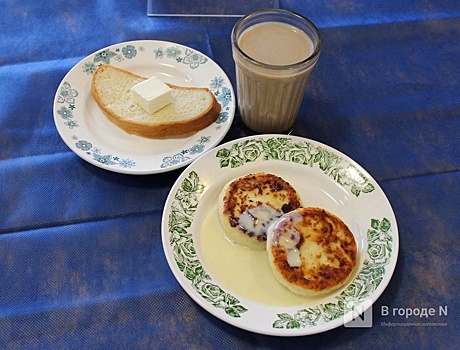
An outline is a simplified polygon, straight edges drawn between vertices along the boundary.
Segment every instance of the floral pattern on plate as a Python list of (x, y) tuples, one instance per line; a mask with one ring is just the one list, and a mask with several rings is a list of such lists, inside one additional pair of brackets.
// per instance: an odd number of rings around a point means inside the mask
[[(367, 172), (350, 158), (330, 147), (314, 141), (293, 136), (271, 135), (258, 135), (228, 142), (207, 153), (184, 171), (173, 186), (166, 202), (162, 222), (163, 247), (169, 264), (176, 278), (187, 293), (211, 314), (237, 327), (268, 335), (294, 336), (318, 333), (342, 325), (372, 305), (387, 286), (395, 268), (399, 245), (397, 224), (392, 210), (382, 190)], [(342, 209), (343, 218), (354, 225), (356, 239), (361, 247), (359, 253), (360, 261), (354, 274), (344, 287), (332, 293), (296, 306), (274, 306), (243, 298), (214, 279), (212, 273), (206, 271), (204, 257), (200, 252), (201, 226), (223, 185), (231, 179), (248, 173), (260, 171), (280, 172), (291, 175), (294, 187), (306, 181), (307, 176), (313, 176), (315, 181), (303, 189), (312, 195), (323, 196)], [(337, 191), (327, 191), (337, 186)]]
[[(202, 297), (215, 307), (221, 308), (232, 317), (240, 317), (240, 313), (247, 311), (247, 308), (240, 304), (238, 299), (225, 291), (217, 285), (211, 282), (212, 279), (203, 268), (196, 253), (192, 236), (188, 229), (191, 225), (199, 202), (199, 196), (205, 188), (196, 172), (192, 171), (184, 180), (174, 196), (175, 201), (172, 202), (169, 223), (170, 243), (174, 251), (174, 258), (180, 270)], [(369, 259), (364, 260), (364, 266), (349, 286), (336, 297), (338, 303), (321, 304), (313, 308), (304, 309), (300, 310), (292, 316), (285, 313), (278, 314), (279, 319), (273, 323), (273, 328), (298, 328), (316, 325), (342, 317), (348, 312), (354, 310), (356, 305), (365, 301), (381, 282), (385, 273), (385, 267), (390, 261), (392, 249), (391, 222), (384, 217), (381, 221), (377, 219), (371, 219), (370, 228), (367, 233), (369, 243), (367, 249)]]
[(227, 314), (233, 317), (240, 317), (240, 314), (248, 310), (241, 304), (238, 299), (226, 292), (216, 284), (211, 282), (212, 279), (204, 269), (197, 256), (192, 236), (188, 229), (191, 225), (199, 200), (198, 196), (203, 192), (205, 186), (199, 183), (199, 178), (196, 172), (190, 172), (188, 176), (182, 183), (180, 187), (174, 195), (175, 200), (172, 204), (171, 211), (169, 218), (169, 228), (170, 236), (169, 241), (174, 250), (174, 257), (179, 269), (190, 282), (193, 288), (208, 302), (214, 307), (223, 309)]
[[(63, 80), (56, 94), (54, 106), (55, 123), (61, 136), (69, 147), (84, 159), (95, 165), (114, 171), (132, 174), (140, 173), (144, 174), (168, 171), (187, 165), (201, 154), (218, 144), (225, 135), (231, 125), (235, 111), (235, 100), (233, 91), (230, 81), (223, 71), (209, 58), (196, 50), (174, 43), (158, 41), (134, 41), (107, 47), (87, 57), (75, 66)], [(221, 111), (216, 121), (210, 126), (190, 136), (183, 146), (178, 145), (163, 149), (161, 140), (145, 140), (145, 143), (158, 143), (157, 147), (151, 149), (164, 150), (163, 154), (148, 159), (143, 155), (140, 160), (134, 153), (132, 156), (118, 155), (111, 149), (118, 147), (107, 142), (103, 142), (93, 135), (84, 121), (86, 97), (88, 95), (87, 86), (83, 82), (90, 80), (99, 66), (106, 64), (113, 64), (129, 71), (132, 64), (148, 66), (156, 61), (164, 63), (168, 61), (167, 65), (194, 77), (201, 85), (209, 88), (221, 105)], [(88, 149), (82, 149), (80, 141), (85, 141), (92, 146)], [(73, 130), (72, 134), (64, 129)]]
[(374, 186), (356, 167), (334, 152), (332, 152), (323, 147), (314, 145), (310, 142), (306, 141), (300, 142), (288, 138), (278, 137), (279, 138), (259, 139), (255, 138), (242, 143), (236, 143), (230, 149), (222, 148), (216, 155), (220, 160), (220, 167), (237, 167), (249, 162), (252, 162), (259, 158), (266, 160), (276, 160), (289, 161), (300, 164), (312, 166), (318, 165), (322, 172), (335, 180), (339, 185), (351, 187), (351, 192), (357, 197), (362, 193), (368, 193), (374, 191)]

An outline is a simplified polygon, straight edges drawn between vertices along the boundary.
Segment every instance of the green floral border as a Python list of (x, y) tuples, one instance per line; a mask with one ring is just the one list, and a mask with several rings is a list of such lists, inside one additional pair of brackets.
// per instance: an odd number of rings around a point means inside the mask
[(199, 201), (199, 197), (203, 191), (205, 187), (199, 183), (199, 178), (196, 172), (192, 171), (188, 175), (183, 181), (180, 187), (175, 194), (174, 199), (171, 205), (171, 211), (169, 215), (168, 230), (170, 233), (169, 243), (173, 249), (174, 258), (179, 269), (190, 282), (192, 286), (199, 294), (203, 298), (217, 308), (223, 309), (229, 316), (238, 317), (248, 309), (241, 305), (238, 299), (226, 292), (217, 285), (211, 282), (211, 278), (204, 269), (196, 253), (191, 231), (189, 232)]
[(366, 176), (359, 171), (355, 166), (345, 159), (321, 146), (316, 146), (307, 141), (297, 141), (291, 138), (283, 137), (275, 137), (266, 139), (261, 138), (257, 139), (249, 139), (245, 141), (233, 144), (231, 148), (222, 148), (217, 152), (216, 157), (220, 158), (220, 168), (228, 167), (235, 168), (259, 159), (266, 160), (277, 160), (288, 161), (299, 164), (311, 166), (318, 165), (322, 172), (342, 186), (350, 186), (352, 193), (357, 197), (362, 193), (369, 193), (373, 191), (375, 187)]
[[(363, 266), (357, 275), (344, 291), (334, 298), (338, 301), (318, 305), (314, 307), (301, 309), (293, 315), (286, 313), (277, 314), (278, 318), (273, 322), (272, 327), (278, 329), (296, 329), (320, 325), (337, 319), (354, 310), (357, 305), (367, 300), (383, 281), (385, 274), (385, 267), (390, 263), (393, 249), (393, 238), (391, 234), (391, 222), (386, 218), (380, 219), (371, 219), (370, 226), (367, 232), (367, 258), (363, 261)], [(183, 181), (174, 196), (169, 216), (168, 227), (170, 235), (169, 241), (177, 266), (201, 297), (215, 307), (223, 309), (231, 317), (239, 317), (248, 310), (239, 300), (211, 282), (212, 278), (203, 268), (195, 250), (192, 234), (189, 230), (199, 203), (199, 199), (205, 188), (195, 171), (191, 171)], [(265, 160), (284, 160), (312, 166), (317, 163), (321, 170), (340, 184), (351, 186), (351, 190), (356, 196), (373, 191), (375, 187), (353, 165), (329, 151), (308, 142), (298, 142), (282, 137), (251, 140), (233, 145), (231, 149), (223, 148), (217, 152), (221, 167), (237, 167), (256, 160), (261, 157)]]
[[(226, 292), (217, 285), (210, 282), (211, 278), (206, 272), (200, 262), (195, 250), (192, 235), (189, 231), (199, 202), (199, 197), (204, 189), (204, 185), (200, 184), (198, 175), (193, 170), (184, 180), (175, 194), (170, 213), (168, 227), (171, 235), (169, 241), (174, 251), (174, 258), (179, 269), (191, 283), (193, 288), (207, 301), (215, 307), (224, 309), (227, 314), (234, 317), (240, 317), (240, 313), (248, 311), (245, 307), (239, 304), (239, 300)], [(350, 285), (337, 298), (337, 303), (322, 304), (315, 307), (300, 310), (292, 316), (286, 313), (278, 314), (279, 319), (273, 323), (273, 328), (284, 328), (288, 329), (313, 326), (333, 320), (344, 315), (369, 297), (381, 283), (385, 274), (385, 266), (390, 262), (392, 249), (392, 237), (390, 233), (391, 225), (389, 220), (384, 218), (383, 220), (371, 219), (371, 228), (367, 231), (368, 243), (367, 251), (370, 259), (366, 259), (360, 272)]]

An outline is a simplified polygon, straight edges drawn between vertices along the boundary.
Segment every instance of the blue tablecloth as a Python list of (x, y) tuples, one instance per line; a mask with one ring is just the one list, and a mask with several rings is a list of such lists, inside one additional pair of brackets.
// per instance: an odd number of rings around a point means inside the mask
[[(374, 1), (280, 1), (280, 7), (299, 12), (317, 24), (323, 36), (323, 50), (303, 102), (293, 134), (322, 142), (348, 155), (366, 169), (385, 191), (398, 221), (400, 244), (398, 264), (389, 286), (373, 306), (372, 328), (338, 328), (321, 334), (291, 338), (265, 336), (242, 330), (217, 319), (192, 301), (176, 281), (166, 261), (161, 244), (161, 217), (166, 198), (181, 170), (160, 174), (140, 176), (117, 174), (91, 165), (72, 153), (59, 136), (53, 121), (53, 98), (64, 75), (84, 57), (108, 45), (139, 39), (167, 40), (193, 47), (214, 58), (235, 84), (235, 73), (231, 54), (230, 31), (238, 18), (147, 17), (147, 1), (29, 1), (5, 0), (0, 5), (0, 349), (211, 349), (338, 348), (453, 349), (458, 347), (459, 308), (460, 168), (460, 4), (455, 0)], [(223, 141), (229, 141), (246, 135), (237, 118)]]

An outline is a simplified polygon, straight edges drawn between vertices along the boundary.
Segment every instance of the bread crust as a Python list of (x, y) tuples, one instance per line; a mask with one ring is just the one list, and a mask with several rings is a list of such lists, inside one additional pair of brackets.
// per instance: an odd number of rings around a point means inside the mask
[(93, 76), (91, 88), (93, 97), (98, 105), (109, 120), (128, 133), (150, 138), (164, 138), (176, 136), (180, 136), (194, 133), (212, 124), (218, 117), (220, 113), (221, 107), (212, 93), (208, 88), (190, 87), (182, 87), (166, 83), (171, 89), (194, 90), (205, 90), (210, 96), (212, 102), (207, 109), (200, 114), (191, 119), (180, 121), (161, 123), (145, 123), (127, 120), (120, 116), (108, 107), (104, 103), (97, 88), (97, 80), (102, 72), (106, 69), (114, 69), (130, 75), (135, 78), (144, 80), (148, 79), (133, 73), (110, 65), (103, 65), (97, 69)]

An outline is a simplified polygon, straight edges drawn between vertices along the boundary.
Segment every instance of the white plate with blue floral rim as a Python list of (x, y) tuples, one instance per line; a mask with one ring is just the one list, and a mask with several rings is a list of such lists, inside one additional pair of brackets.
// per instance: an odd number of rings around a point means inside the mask
[[(304, 138), (282, 135), (260, 135), (235, 140), (219, 146), (203, 155), (186, 168), (174, 184), (166, 201), (162, 219), (162, 238), (164, 251), (171, 270), (182, 287), (196, 303), (213, 315), (234, 326), (260, 334), (283, 336), (302, 336), (326, 331), (341, 326), (369, 327), (371, 306), (386, 288), (394, 271), (397, 260), (399, 243), (397, 223), (389, 201), (375, 180), (358, 164), (342, 153), (326, 145)], [(342, 288), (321, 297), (311, 298), (299, 297), (270, 300), (270, 293), (279, 293), (279, 288), (285, 288), (276, 281), (265, 286), (262, 292), (254, 284), (270, 279), (261, 266), (266, 263), (260, 260), (244, 271), (235, 260), (235, 270), (218, 271), (232, 258), (225, 252), (235, 247), (224, 238), (216, 239), (216, 235), (224, 237), (222, 229), (211, 224), (212, 220), (218, 223), (215, 209), (218, 196), (225, 184), (234, 178), (255, 172), (268, 172), (282, 177), (294, 186), (300, 195), (304, 206), (322, 207), (340, 217), (353, 232), (358, 246), (358, 263), (348, 282)], [(247, 248), (243, 254), (256, 254)], [(286, 289), (280, 293), (291, 293)]]
[[(170, 171), (187, 165), (199, 156), (217, 145), (225, 136), (233, 121), (235, 110), (235, 95), (230, 81), (225, 73), (213, 60), (197, 50), (171, 42), (148, 40), (141, 40), (121, 43), (104, 48), (88, 56), (73, 67), (64, 78), (57, 90), (54, 101), (54, 120), (60, 136), (71, 150), (89, 163), (110, 171), (129, 174), (149, 174)], [(156, 76), (165, 82), (181, 86), (207, 87), (213, 92), (222, 107), (218, 119), (211, 125), (196, 133), (182, 137), (175, 137), (164, 139), (151, 139), (128, 134), (109, 121), (104, 115), (94, 100), (91, 93), (91, 83), (93, 74), (98, 67), (105, 64), (110, 64), (146, 77)]]

